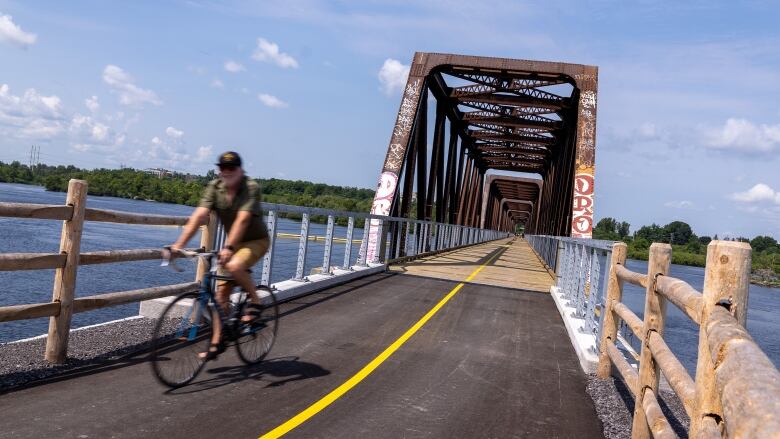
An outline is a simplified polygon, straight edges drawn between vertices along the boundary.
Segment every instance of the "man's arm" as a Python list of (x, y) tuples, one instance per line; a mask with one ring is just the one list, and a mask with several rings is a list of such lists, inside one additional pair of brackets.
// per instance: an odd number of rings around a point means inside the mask
[(190, 217), (177, 241), (171, 246), (174, 249), (180, 249), (187, 245), (187, 244), (197, 231), (200, 226), (207, 223), (209, 218), (210, 209), (203, 207), (198, 207)]

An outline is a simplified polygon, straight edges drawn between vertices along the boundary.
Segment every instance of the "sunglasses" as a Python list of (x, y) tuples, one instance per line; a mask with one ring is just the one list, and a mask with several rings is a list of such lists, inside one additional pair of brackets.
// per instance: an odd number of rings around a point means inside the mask
[(234, 171), (239, 167), (232, 165), (220, 165), (217, 167), (221, 170), (219, 171)]

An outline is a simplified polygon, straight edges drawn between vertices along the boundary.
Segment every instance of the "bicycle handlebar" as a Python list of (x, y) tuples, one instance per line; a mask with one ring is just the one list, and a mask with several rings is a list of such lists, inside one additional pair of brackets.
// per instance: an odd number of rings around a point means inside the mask
[(177, 272), (181, 272), (184, 270), (175, 264), (175, 260), (178, 255), (189, 259), (197, 257), (212, 258), (218, 255), (218, 251), (206, 251), (205, 248), (201, 248), (194, 250), (179, 249), (174, 252), (170, 246), (163, 246), (161, 267), (169, 266)]

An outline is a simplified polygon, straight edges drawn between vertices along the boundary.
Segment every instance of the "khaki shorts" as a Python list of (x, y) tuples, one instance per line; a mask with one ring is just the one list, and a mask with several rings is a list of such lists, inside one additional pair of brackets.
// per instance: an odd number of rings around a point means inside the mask
[[(245, 268), (250, 269), (264, 256), (268, 249), (271, 241), (267, 237), (262, 239), (244, 242), (238, 245), (230, 261), (240, 261)], [(221, 267), (217, 270), (219, 275), (227, 275), (231, 274)], [(219, 280), (217, 285), (224, 285), (230, 281)]]

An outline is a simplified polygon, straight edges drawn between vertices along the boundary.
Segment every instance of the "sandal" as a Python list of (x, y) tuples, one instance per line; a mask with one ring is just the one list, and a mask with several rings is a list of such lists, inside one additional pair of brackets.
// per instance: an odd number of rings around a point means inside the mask
[(199, 353), (198, 356), (201, 360), (208, 361), (216, 359), (220, 354), (225, 352), (226, 348), (225, 342), (221, 342), (217, 343), (211, 343), (209, 347), (208, 351)]

